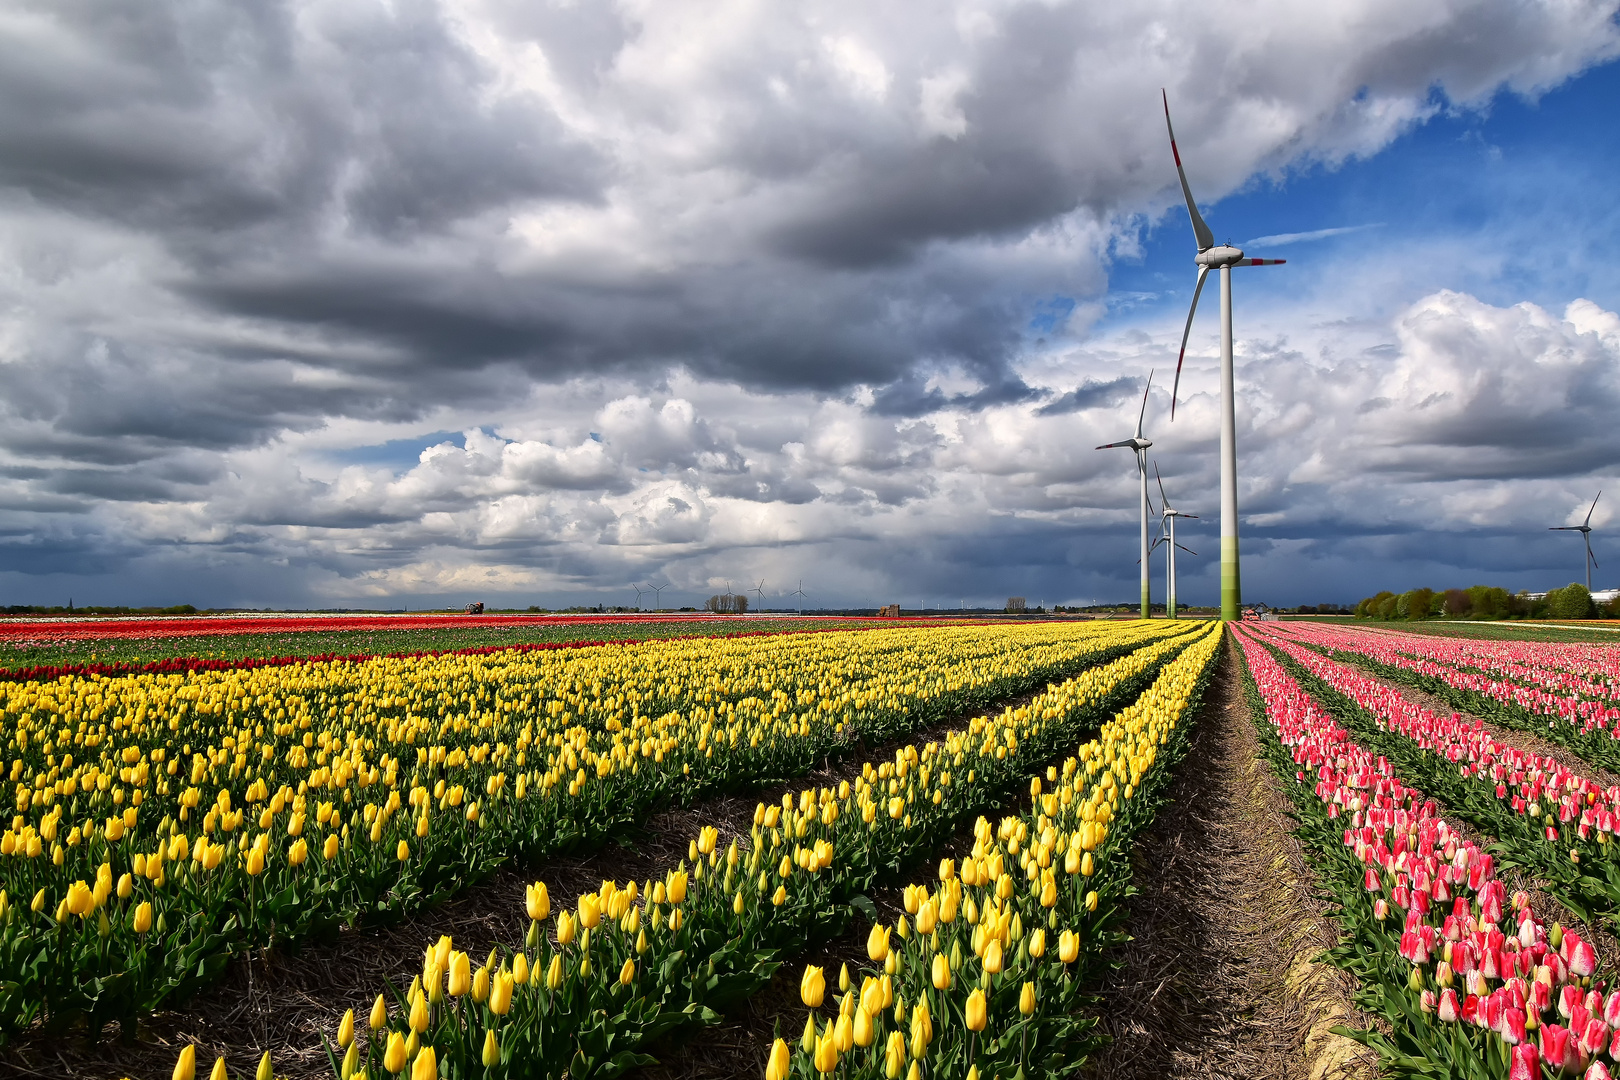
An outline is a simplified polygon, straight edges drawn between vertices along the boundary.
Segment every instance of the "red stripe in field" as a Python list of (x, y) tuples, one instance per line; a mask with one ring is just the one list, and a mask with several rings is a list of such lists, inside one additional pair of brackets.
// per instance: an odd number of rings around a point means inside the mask
[[(99, 639), (152, 638), (328, 631), (453, 629), (475, 627), (506, 626), (612, 625), (651, 621), (670, 622), (684, 619), (680, 616), (632, 616), (428, 615), (406, 616), (241, 616), (145, 618), (22, 619), (0, 622), (0, 641), (23, 639), (52, 642)], [(734, 621), (735, 617), (718, 618), (698, 616), (688, 619), (695, 624)]]

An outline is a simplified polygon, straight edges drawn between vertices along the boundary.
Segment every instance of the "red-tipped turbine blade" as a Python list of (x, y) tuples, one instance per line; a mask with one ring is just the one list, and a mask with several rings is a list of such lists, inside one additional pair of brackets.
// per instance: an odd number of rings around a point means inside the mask
[(1154, 466), (1155, 475), (1161, 494), (1161, 503), (1167, 506), (1167, 497), (1165, 493), (1161, 475), (1155, 459)]
[(1181, 544), (1177, 543), (1177, 547), (1184, 551), (1188, 553), (1196, 556), (1198, 554), (1191, 549)]
[(1209, 267), (1200, 267), (1194, 294), (1185, 326), (1179, 353), (1172, 393), (1171, 421), (1174, 420), (1179, 381), (1187, 342), (1201, 293), (1207, 278)]
[(1133, 445), (1129, 442), (1115, 442), (1117, 443), (1106, 444), (1096, 447), (1097, 450), (1112, 448), (1129, 447)]
[(1144, 395), (1142, 404), (1139, 412), (1139, 416), (1135, 431), (1135, 437), (1140, 440), (1143, 436), (1143, 423), (1145, 416), (1145, 410), (1151, 385), (1152, 378), (1154, 372), (1150, 368), (1150, 374), (1144, 389)]
[(1242, 266), (1256, 266), (1279, 265), (1285, 264), (1287, 260), (1280, 259), (1244, 258), (1233, 265)]
[(1214, 246), (1213, 234), (1200, 215), (1190, 189), (1177, 148), (1169, 113), (1167, 93), (1161, 88), (1169, 137), (1180, 183), (1184, 196), (1199, 252), (1204, 252)]
[(1601, 489), (1594, 499), (1594, 501), (1585, 518), (1583, 524), (1589, 525), (1591, 516), (1601, 496)]

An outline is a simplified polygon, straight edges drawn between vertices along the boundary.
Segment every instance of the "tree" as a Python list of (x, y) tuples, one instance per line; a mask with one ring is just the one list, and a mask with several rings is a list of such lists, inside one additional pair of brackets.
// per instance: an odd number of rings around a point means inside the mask
[(1397, 618), (1397, 609), (1398, 599), (1393, 593), (1384, 593), (1384, 598), (1377, 603), (1374, 613), (1377, 618), (1387, 621)]
[(1384, 600), (1393, 596), (1394, 594), (1386, 590), (1359, 602), (1355, 610), (1357, 617), (1380, 617), (1378, 608)]
[(1563, 588), (1548, 593), (1548, 616), (1555, 619), (1584, 619), (1592, 617), (1595, 610), (1590, 594), (1582, 583), (1571, 583)]
[(1443, 595), (1442, 606), (1443, 614), (1455, 618), (1465, 617), (1473, 612), (1474, 608), (1473, 599), (1466, 590), (1454, 588), (1446, 590)]
[(1419, 621), (1428, 618), (1435, 595), (1434, 590), (1427, 588), (1417, 588), (1402, 595), (1399, 607), (1404, 606), (1404, 617), (1411, 621)]

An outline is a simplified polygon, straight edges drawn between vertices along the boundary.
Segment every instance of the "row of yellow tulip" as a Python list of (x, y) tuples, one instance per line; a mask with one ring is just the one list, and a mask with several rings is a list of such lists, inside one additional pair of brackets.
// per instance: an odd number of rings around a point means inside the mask
[[(864, 764), (859, 778), (758, 806), (749, 835), (727, 838), (707, 826), (691, 841), (688, 859), (659, 880), (641, 884), (608, 882), (554, 916), (545, 886), (532, 886), (526, 899), (532, 930), (521, 949), (493, 953), (479, 966), (443, 938), (426, 952), (422, 971), (401, 1000), (374, 1002), (367, 1031), (357, 1033), (351, 1015), (337, 1033), (340, 1080), (366, 1080), (409, 1071), (414, 1080), (451, 1076), (609, 1076), (646, 1060), (638, 1048), (672, 1029), (713, 1022), (716, 1009), (760, 988), (785, 956), (845, 925), (852, 902), (938, 844), (1051, 757), (1137, 698), (1169, 660), (1210, 631), (1184, 624), (1143, 647), (1037, 694), (1028, 704), (975, 719), (940, 741), (902, 747), (889, 759)], [(1126, 787), (1137, 773), (1121, 765)]]
[(139, 1014), (213, 976), (234, 950), (402, 911), (459, 891), (510, 858), (536, 859), (621, 828), (670, 798), (800, 774), (818, 760), (881, 739), (1132, 648), (1168, 631), (1151, 627), (1069, 623), (1011, 627), (916, 628), (726, 640), (684, 640), (566, 651), (378, 659), (189, 674), (67, 677), (45, 684), (0, 684), (0, 767), (14, 784), (15, 816), (0, 837), (0, 1033), (82, 1011), (96, 1031), (106, 1019)]
[(1222, 639), (1217, 623), (1164, 670), (1151, 688), (1059, 767), (1030, 782), (1031, 806), (1024, 815), (1003, 818), (996, 826), (980, 817), (971, 853), (960, 861), (941, 860), (936, 885), (916, 884), (903, 889), (904, 914), (893, 926), (874, 924), (866, 943), (874, 969), (838, 973), (839, 995), (831, 1015), (822, 1016), (825, 974), (812, 966), (802, 976), (801, 997), (810, 1010), (796, 1045), (776, 1039), (766, 1071), (767, 1080), (832, 1074), (857, 1080), (933, 1077), (1062, 1076), (1084, 1063), (1085, 1032), (1094, 1022), (1076, 1011), (1088, 984), (1087, 967), (1117, 935), (1112, 930), (1130, 873), (1128, 844), (1156, 809), (1151, 798), (1186, 745), (1185, 713), (1196, 701)]

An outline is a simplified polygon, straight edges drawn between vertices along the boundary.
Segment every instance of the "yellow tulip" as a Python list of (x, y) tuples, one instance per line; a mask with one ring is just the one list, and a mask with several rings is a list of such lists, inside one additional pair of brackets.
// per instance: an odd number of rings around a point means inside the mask
[(823, 969), (816, 966), (807, 966), (801, 978), (801, 999), (805, 1005), (812, 1009), (819, 1008), (824, 999), (826, 984)]
[(1037, 959), (1044, 955), (1046, 944), (1045, 928), (1037, 927), (1031, 933), (1025, 949), (1031, 958)]
[(1033, 1013), (1036, 1005), (1036, 997), (1033, 983), (1026, 981), (1021, 988), (1019, 1003), (1020, 1014), (1027, 1016)]
[(454, 951), (449, 955), (448, 992), (453, 998), (465, 995), (471, 988), (470, 958), (465, 952)]
[(952, 983), (952, 974), (946, 957), (942, 954), (936, 953), (933, 958), (931, 972), (933, 986), (939, 990), (948, 990)]
[(323, 858), (327, 860), (335, 859), (339, 852), (339, 836), (335, 833), (331, 833), (326, 839), (323, 846)]
[(933, 1029), (929, 1007), (926, 999), (921, 999), (911, 1012), (911, 1048), (914, 1059), (921, 1060), (933, 1038)]
[(882, 962), (890, 952), (889, 929), (879, 924), (875, 924), (869, 933), (867, 944), (868, 957), (875, 962)]
[(340, 1080), (351, 1080), (359, 1067), (359, 1047), (357, 1043), (351, 1043), (345, 1052), (340, 1068)]
[(355, 1018), (354, 1010), (351, 1008), (346, 1011), (340, 1023), (337, 1036), (337, 1041), (339, 1046), (346, 1049), (354, 1040)]
[(585, 928), (595, 928), (601, 923), (601, 901), (599, 896), (595, 894), (585, 894), (580, 897), (578, 907), (579, 921)]
[(1078, 958), (1080, 941), (1078, 934), (1073, 931), (1065, 930), (1060, 934), (1059, 945), (1059, 956), (1062, 962), (1066, 964), (1074, 962)]
[(853, 1025), (851, 1017), (847, 1015), (840, 1015), (836, 1022), (834, 1029), (834, 1041), (840, 1053), (847, 1053), (853, 1045)]
[(813, 1057), (813, 1064), (817, 1071), (824, 1074), (833, 1072), (837, 1067), (839, 1059), (838, 1049), (834, 1037), (830, 1035), (817, 1039)]
[(700, 831), (697, 841), (697, 851), (706, 856), (714, 851), (718, 840), (718, 830), (712, 826), (704, 826)]
[(688, 873), (683, 869), (671, 873), (668, 877), (666, 892), (670, 903), (677, 904), (683, 903), (687, 895), (688, 883)]
[(885, 1053), (884, 1075), (890, 1080), (898, 1080), (905, 1068), (907, 1055), (904, 1035), (897, 1031), (889, 1034), (886, 1042)]
[(430, 1046), (421, 1049), (417, 1055), (412, 1067), (411, 1080), (437, 1080), (438, 1075), (436, 1055), (435, 1049)]
[(369, 1028), (374, 1031), (382, 1029), (387, 1023), (387, 1007), (383, 994), (378, 994), (369, 1017)]
[(863, 1048), (872, 1045), (875, 1038), (875, 1028), (872, 1014), (862, 1007), (856, 1009), (853, 1021), (853, 1038), (854, 1044)]
[(1003, 967), (1003, 949), (999, 939), (993, 939), (986, 946), (982, 960), (984, 971), (992, 975), (999, 973)]
[(135, 909), (132, 920), (133, 929), (138, 934), (144, 934), (150, 930), (153, 920), (153, 910), (150, 902), (142, 902)]
[(512, 981), (518, 985), (525, 985), (529, 982), (530, 968), (526, 955), (520, 952), (514, 958), (512, 964)]
[(559, 987), (562, 981), (564, 972), (560, 954), (554, 954), (547, 971), (546, 982), (548, 989), (555, 990)]
[(628, 986), (634, 979), (636, 971), (635, 963), (633, 959), (626, 959), (626, 960), (619, 974), (619, 984)]
[(187, 1045), (182, 1049), (172, 1074), (172, 1080), (194, 1080), (195, 1072), (195, 1046)]
[(782, 1038), (777, 1038), (774, 1042), (769, 1056), (765, 1073), (766, 1080), (787, 1080), (790, 1074), (790, 1052), (787, 1044)]
[(255, 1073), (255, 1080), (274, 1080), (273, 1069), (270, 1052), (266, 1050), (261, 1057)]
[(1099, 904), (1099, 895), (1097, 891), (1089, 891), (1086, 896), (1085, 901), (1085, 907), (1088, 912), (1095, 912)]
[(965, 1022), (968, 1029), (975, 1032), (983, 1031), (987, 1024), (987, 1005), (984, 990), (980, 988), (973, 991), (967, 999), (965, 1006)]
[(559, 914), (557, 921), (557, 938), (560, 944), (565, 946), (573, 942), (576, 932), (576, 920), (570, 912), (564, 911)]
[(507, 1014), (511, 1005), (515, 982), (514, 975), (504, 970), (496, 973), (491, 982), (489, 993), (488, 1006), (493, 1014), (503, 1016)]
[(82, 917), (90, 914), (94, 907), (93, 895), (87, 883), (81, 880), (69, 886), (67, 897), (68, 913)]
[[(399, 841), (396, 851), (396, 860), (402, 862), (408, 860), (411, 854), (411, 850), (407, 841), (403, 839)], [(415, 1075), (413, 1066), (413, 1080)]]
[(410, 1030), (418, 1034), (424, 1033), (429, 1023), (430, 1017), (430, 1009), (426, 998), (418, 996), (412, 1004), (408, 1020)]
[(493, 1068), (501, 1063), (501, 1051), (499, 1041), (493, 1029), (486, 1029), (481, 1056), (482, 1062), (486, 1068)]
[(403, 1070), (407, 1062), (407, 1052), (405, 1038), (397, 1032), (392, 1032), (389, 1036), (383, 1058), (384, 1067), (389, 1073), (398, 1074)]
[(533, 921), (542, 921), (548, 917), (550, 910), (550, 903), (548, 890), (544, 883), (536, 882), (531, 885), (527, 886), (525, 899), (528, 916)]
[(851, 984), (851, 980), (848, 969), (847, 963), (841, 965), (838, 983), (840, 991), (848, 991)]

